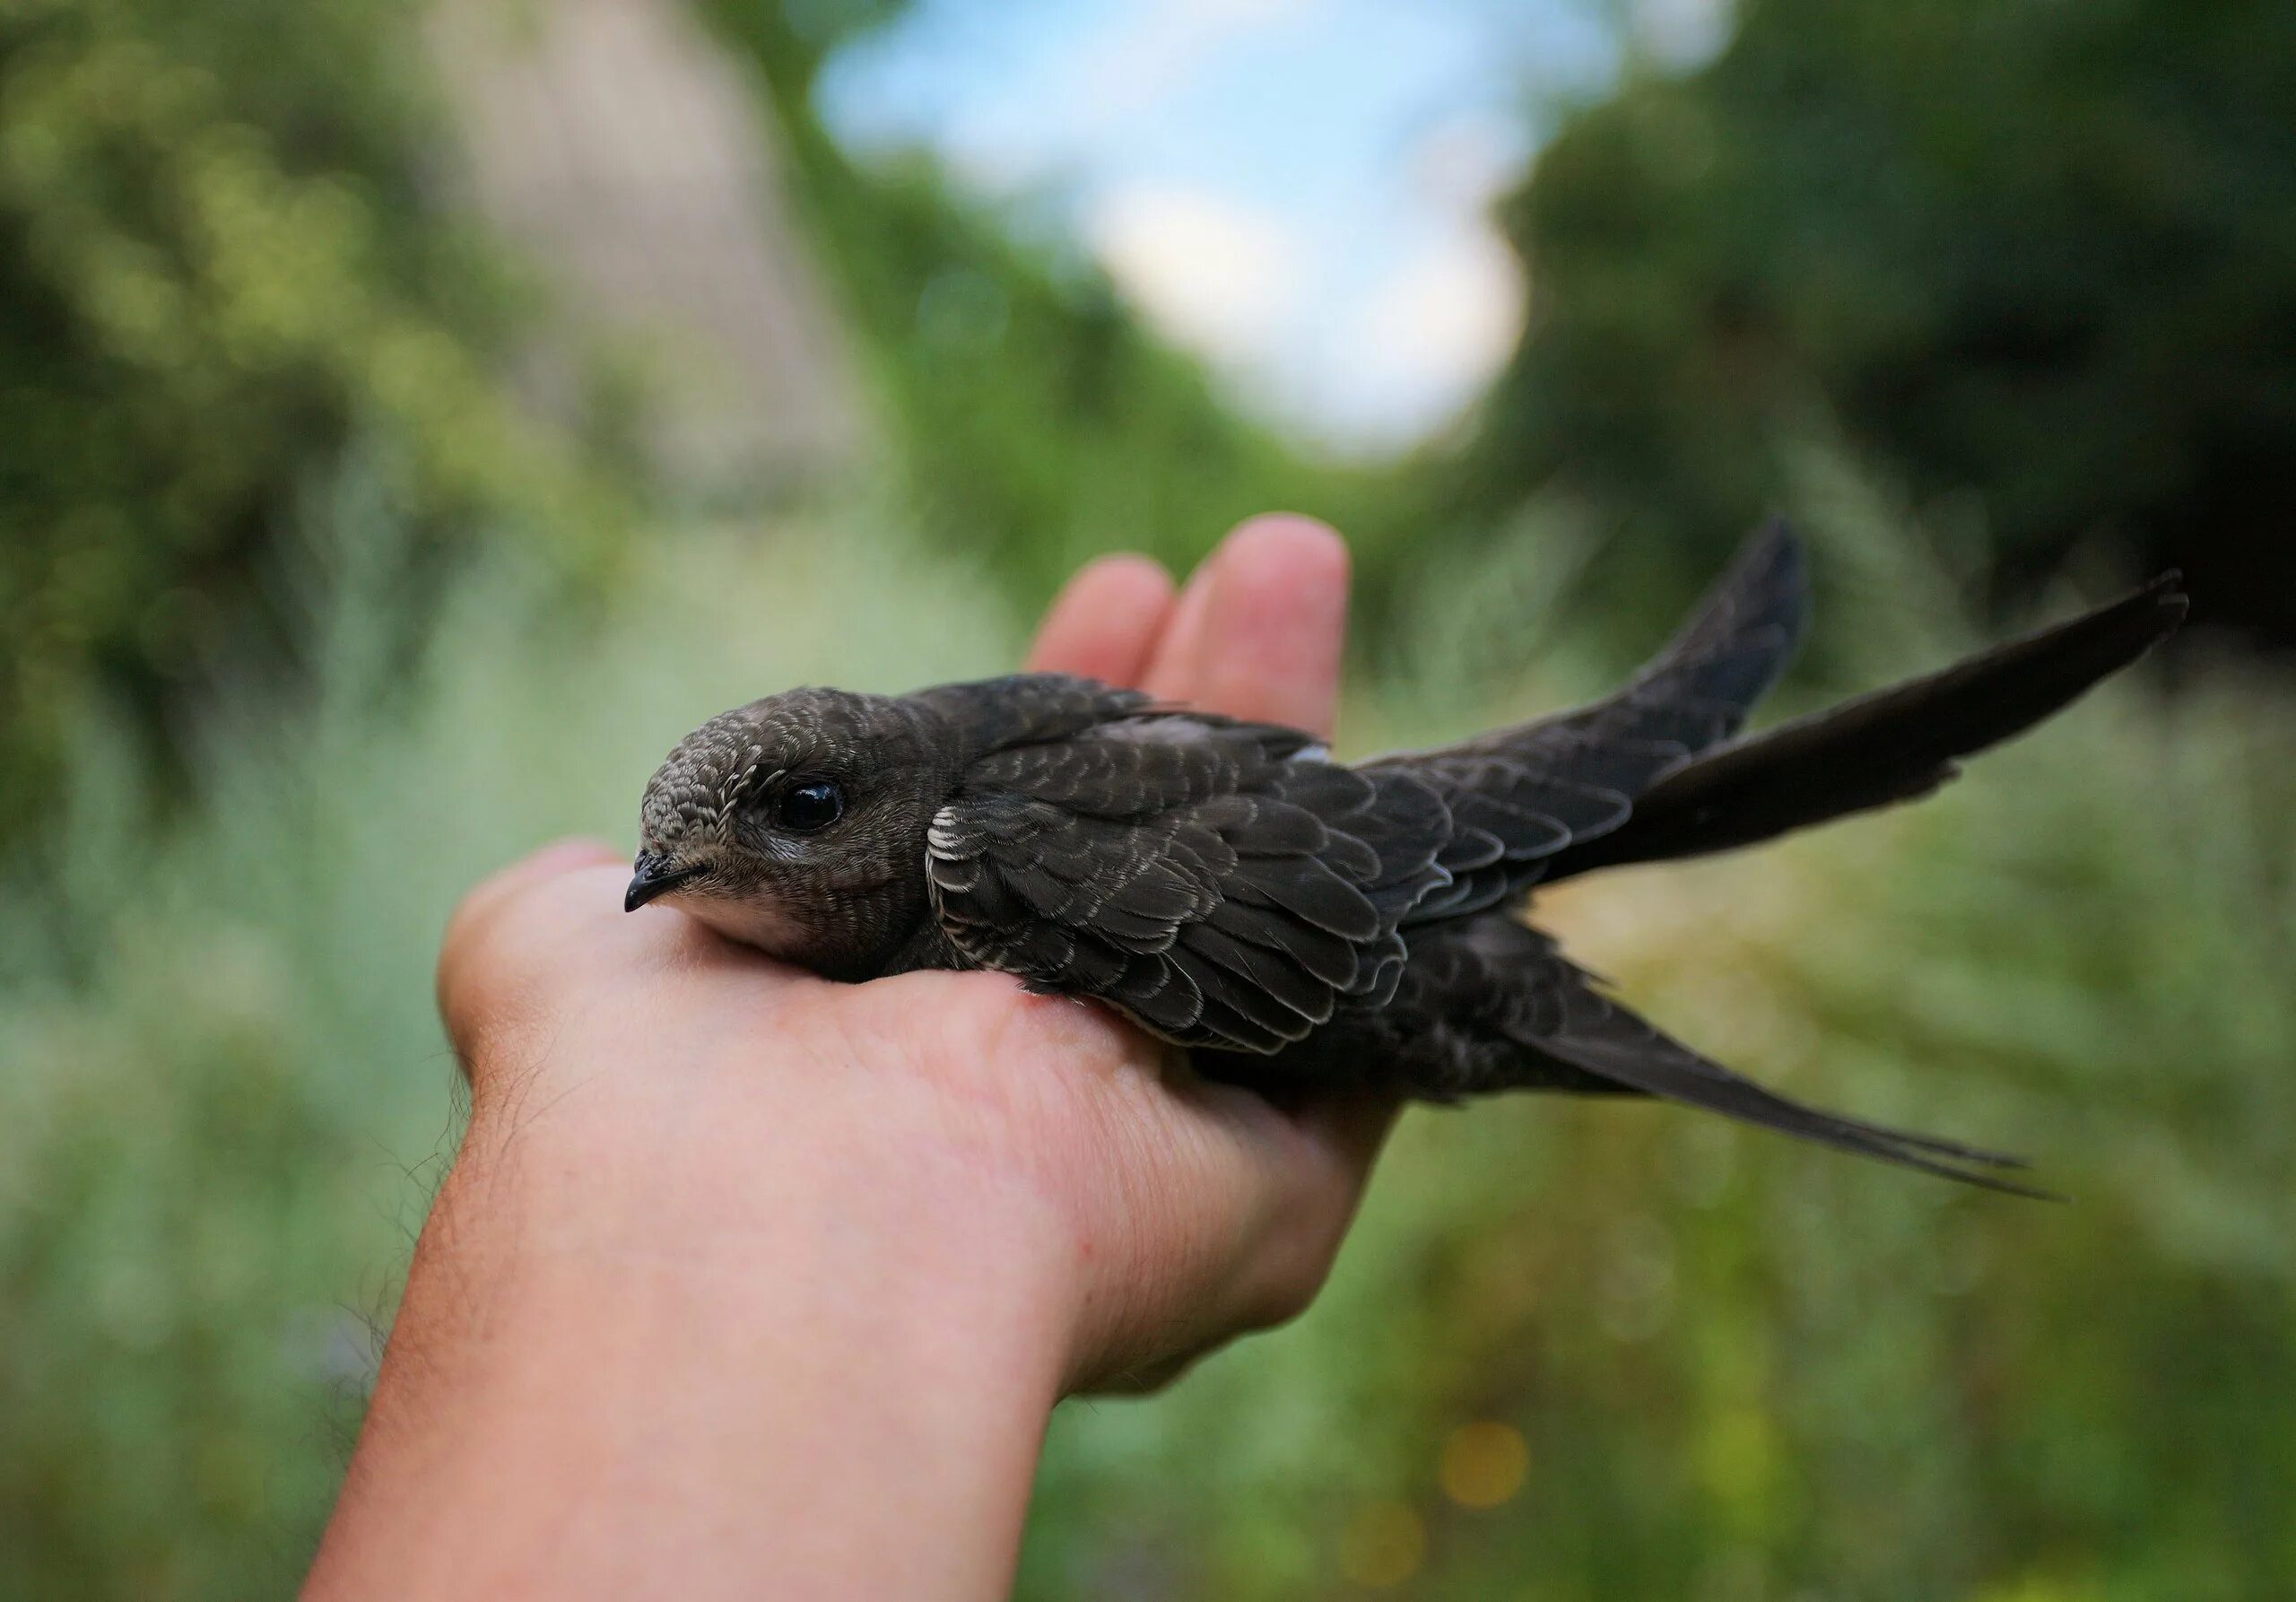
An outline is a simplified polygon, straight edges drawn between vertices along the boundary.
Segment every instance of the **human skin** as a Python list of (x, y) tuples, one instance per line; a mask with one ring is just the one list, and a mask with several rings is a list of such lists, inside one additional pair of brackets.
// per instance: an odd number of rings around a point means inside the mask
[[(602, 844), (561, 841), (489, 878), (455, 912), (441, 951), (439, 1001), (472, 1089), (469, 1130), (420, 1239), (358, 1450), (305, 1591), (309, 1597), (994, 1598), (1008, 1590), (1047, 1416), (1062, 1395), (1161, 1384), (1204, 1351), (1300, 1312), (1326, 1278), (1395, 1109), (1386, 1099), (1316, 1100), (1288, 1107), (1194, 1077), (1182, 1057), (1090, 1004), (1027, 995), (1005, 975), (918, 972), (849, 987), (769, 960), (664, 907), (622, 912), (627, 862)], [(1241, 716), (1330, 732), (1349, 582), (1344, 548), (1321, 524), (1278, 516), (1239, 527), (1179, 593), (1152, 562), (1113, 557), (1083, 570), (1053, 606), (1029, 661)]]

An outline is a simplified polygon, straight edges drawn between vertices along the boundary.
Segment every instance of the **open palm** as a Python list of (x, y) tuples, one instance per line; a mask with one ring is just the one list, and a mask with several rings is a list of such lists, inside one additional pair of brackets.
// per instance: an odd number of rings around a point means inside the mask
[[(1089, 1004), (1028, 995), (1001, 974), (912, 973), (859, 986), (834, 985), (729, 943), (665, 908), (622, 914), (625, 864), (602, 845), (552, 847), (481, 885), (456, 915), (440, 961), (441, 1006), (474, 1084), (474, 1128), (521, 1127), (538, 1117), (593, 1130), (599, 1162), (656, 1137), (676, 1151), (680, 1183), (737, 1220), (765, 1119), (787, 1119), (788, 1075), (852, 1092), (845, 1106), (924, 1163), (961, 1163), (1024, 1191), (1068, 1240), (1076, 1277), (1066, 1371), (1072, 1389), (1156, 1384), (1205, 1348), (1302, 1310), (1325, 1278), (1394, 1110), (1389, 1102), (1358, 1097), (1279, 1108), (1249, 1093), (1198, 1080), (1179, 1054)], [(1307, 519), (1268, 517), (1239, 527), (1179, 593), (1152, 562), (1113, 557), (1082, 571), (1051, 609), (1028, 665), (1144, 688), (1161, 698), (1330, 734), (1344, 625), (1348, 564), (1336, 535)], [(560, 1049), (575, 1033), (588, 1049)]]

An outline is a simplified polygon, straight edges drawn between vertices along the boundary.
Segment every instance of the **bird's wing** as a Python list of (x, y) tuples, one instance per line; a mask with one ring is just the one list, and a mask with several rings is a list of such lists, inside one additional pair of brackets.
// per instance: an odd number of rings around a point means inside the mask
[(1380, 759), (1367, 769), (1408, 771), (1437, 789), (1459, 825), (1444, 860), (1455, 880), (1446, 895), (1430, 898), (1413, 915), (1422, 921), (1474, 911), (1536, 881), (1546, 858), (1618, 828), (1632, 814), (1635, 799), (1657, 779), (1740, 729), (1749, 710), (1788, 662), (1805, 626), (1808, 606), (1804, 559), (1799, 543), (1782, 523), (1773, 523), (1751, 541), (1670, 644), (1618, 692), (1585, 707), (1437, 751)]
[(1735, 849), (1807, 825), (1927, 795), (1955, 776), (1961, 761), (2030, 728), (2151, 649), (2182, 623), (2188, 604), (2174, 571), (2113, 603), (1974, 655), (1946, 667), (1716, 748), (1671, 771), (1639, 797), (1628, 826), (1567, 851), (1546, 864), (1548, 880), (1616, 864), (1670, 858)]
[(1448, 881), (1433, 858), (1448, 824), (1439, 799), (1410, 775), (1370, 776), (1298, 753), (1306, 736), (1201, 715), (1133, 717), (1065, 738), (1012, 747), (976, 761), (930, 829), (926, 866), (942, 927), (968, 962), (1019, 975), (1036, 991), (1101, 998), (1155, 1032), (1183, 1044), (1265, 1053), (1302, 1038), (1350, 997), (1375, 1005), (1393, 990), (1405, 957), (1396, 927), (1410, 905)]
[(1411, 1066), (1430, 1093), (1445, 1098), (1519, 1087), (1639, 1093), (1683, 1103), (1806, 1140), (1987, 1188), (2031, 1196), (2046, 1195), (1985, 1171), (2024, 1166), (2014, 1157), (1813, 1108), (1774, 1093), (1691, 1049), (1607, 995), (1595, 979), (1561, 955), (1552, 937), (1496, 913), (1413, 935), (1408, 975), (1390, 1010), (1408, 1016), (1441, 1019), (1455, 1034), (1438, 1059)]

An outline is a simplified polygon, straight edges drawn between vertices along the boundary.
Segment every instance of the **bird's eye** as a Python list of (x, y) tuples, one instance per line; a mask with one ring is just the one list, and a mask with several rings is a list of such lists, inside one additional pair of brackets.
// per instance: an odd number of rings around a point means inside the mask
[(775, 823), (783, 829), (801, 833), (816, 831), (838, 821), (844, 810), (844, 795), (839, 785), (825, 779), (804, 779), (785, 788), (775, 802)]

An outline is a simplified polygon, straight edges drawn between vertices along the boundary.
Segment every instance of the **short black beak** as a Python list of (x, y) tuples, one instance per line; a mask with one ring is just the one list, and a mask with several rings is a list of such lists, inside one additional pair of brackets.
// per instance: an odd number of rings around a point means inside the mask
[(700, 875), (706, 869), (700, 865), (677, 866), (665, 858), (642, 853), (635, 860), (633, 876), (625, 896), (625, 911), (634, 911), (649, 901)]

